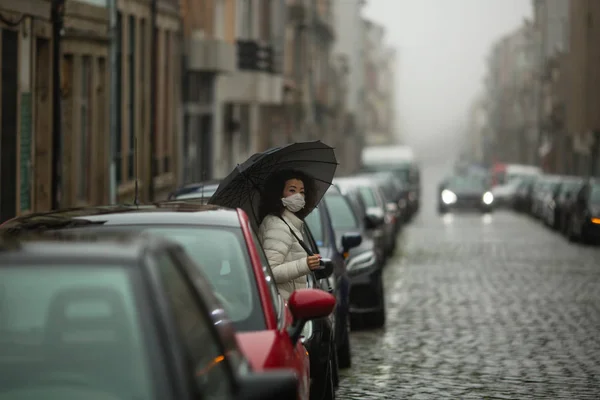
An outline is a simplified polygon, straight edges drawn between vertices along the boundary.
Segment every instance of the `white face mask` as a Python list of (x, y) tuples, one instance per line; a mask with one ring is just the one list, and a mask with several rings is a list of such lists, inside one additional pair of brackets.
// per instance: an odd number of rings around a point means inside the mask
[(305, 205), (305, 200), (303, 194), (297, 193), (281, 199), (282, 203), (290, 212), (295, 213), (301, 210)]

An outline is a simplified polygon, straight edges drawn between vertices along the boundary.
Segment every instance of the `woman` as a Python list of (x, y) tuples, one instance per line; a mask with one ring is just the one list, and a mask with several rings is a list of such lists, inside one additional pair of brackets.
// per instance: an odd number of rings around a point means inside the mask
[(287, 300), (293, 291), (300, 288), (306, 288), (307, 281), (306, 276), (313, 270), (319, 268), (321, 258), (318, 254), (309, 256), (303, 248), (299, 240), (303, 240), (302, 231), (304, 219), (315, 205), (316, 189), (313, 180), (304, 173), (293, 170), (284, 170), (272, 174), (267, 181), (261, 196), (259, 238), (269, 262), (277, 285), (283, 298)]

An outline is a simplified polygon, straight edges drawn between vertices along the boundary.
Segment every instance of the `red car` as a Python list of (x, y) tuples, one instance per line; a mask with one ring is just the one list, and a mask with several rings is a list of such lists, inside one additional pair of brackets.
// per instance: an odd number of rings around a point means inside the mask
[(302, 289), (294, 292), (286, 305), (279, 294), (267, 260), (244, 211), (184, 202), (173, 201), (135, 207), (94, 207), (81, 210), (68, 210), (49, 213), (47, 218), (39, 214), (16, 218), (4, 224), (2, 228), (14, 230), (57, 229), (79, 229), (121, 231), (138, 230), (163, 236), (181, 244), (190, 258), (200, 266), (235, 325), (239, 342), (243, 351), (250, 361), (254, 370), (292, 368), (297, 372), (299, 384), (299, 399), (308, 400), (310, 395), (310, 372), (309, 355), (301, 340), (304, 325), (308, 320), (327, 317), (335, 308), (335, 298), (325, 291), (314, 289)]

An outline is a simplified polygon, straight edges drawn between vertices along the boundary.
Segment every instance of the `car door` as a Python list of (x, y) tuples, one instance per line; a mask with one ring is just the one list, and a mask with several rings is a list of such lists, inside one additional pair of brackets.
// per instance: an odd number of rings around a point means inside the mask
[(181, 265), (176, 260), (172, 253), (161, 251), (156, 254), (154, 265), (161, 281), (179, 340), (182, 353), (189, 368), (185, 370), (183, 379), (191, 385), (192, 391), (205, 400), (233, 400), (235, 397), (236, 379), (229, 354), (226, 352), (213, 323), (209, 315), (209, 311)]
[[(288, 367), (296, 370), (301, 375), (299, 381), (302, 385), (300, 393), (308, 393), (310, 390), (310, 361), (305, 348), (303, 341), (298, 341), (295, 347), (291, 347), (291, 341), (287, 332), (293, 323), (293, 318), (278, 290), (270, 265), (258, 238), (250, 225), (250, 234), (252, 238), (252, 244), (258, 253), (261, 263), (263, 275), (260, 279), (262, 279), (268, 288), (269, 296), (269, 306), (273, 308), (277, 323), (277, 328), (280, 340), (287, 340), (290, 344), (282, 347), (289, 348), (289, 353), (280, 355), (282, 359), (286, 360)], [(312, 321), (308, 321), (305, 325), (304, 334), (305, 340), (309, 340), (311, 335)]]

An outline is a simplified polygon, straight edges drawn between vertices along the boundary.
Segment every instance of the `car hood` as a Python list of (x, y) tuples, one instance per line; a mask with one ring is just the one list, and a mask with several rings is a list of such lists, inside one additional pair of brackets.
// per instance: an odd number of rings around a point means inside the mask
[(517, 187), (516, 187), (512, 185), (500, 185), (502, 186), (497, 186), (492, 189), (492, 194), (495, 196), (511, 195), (517, 191)]
[(265, 331), (243, 332), (238, 332), (236, 336), (243, 353), (249, 360), (253, 369), (259, 371), (270, 368), (277, 367), (277, 343), (279, 338), (275, 330), (263, 330)]

